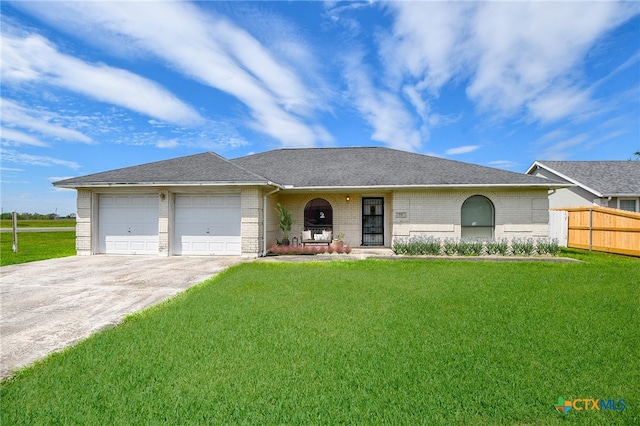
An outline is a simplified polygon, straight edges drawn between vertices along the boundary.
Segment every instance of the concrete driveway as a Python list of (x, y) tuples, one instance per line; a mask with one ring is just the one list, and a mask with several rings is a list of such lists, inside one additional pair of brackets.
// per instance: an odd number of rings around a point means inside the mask
[(68, 257), (2, 267), (0, 273), (0, 377), (6, 377), (19, 368), (28, 365), (52, 352), (60, 350), (79, 341), (104, 328), (118, 323), (127, 315), (163, 301), (191, 286), (201, 282), (230, 266), (243, 261), (241, 257), (176, 257), (116, 256), (98, 255)]

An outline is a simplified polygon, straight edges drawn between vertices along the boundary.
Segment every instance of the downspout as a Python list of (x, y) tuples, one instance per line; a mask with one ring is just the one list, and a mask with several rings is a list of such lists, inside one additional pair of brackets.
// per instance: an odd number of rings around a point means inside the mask
[[(264, 195), (263, 196), (263, 249), (262, 256), (266, 256), (267, 250), (266, 244), (267, 232), (266, 226), (267, 224), (267, 211), (266, 207), (267, 197), (277, 192), (281, 189), (280, 187), (276, 187), (274, 190)], [(274, 184), (270, 182), (269, 182), (269, 184)]]

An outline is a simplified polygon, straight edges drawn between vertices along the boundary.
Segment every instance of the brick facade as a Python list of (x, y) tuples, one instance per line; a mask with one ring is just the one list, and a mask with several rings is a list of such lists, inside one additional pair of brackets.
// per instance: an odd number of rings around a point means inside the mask
[(262, 208), (262, 191), (258, 188), (243, 188), (241, 194), (241, 226), (242, 252), (244, 256), (257, 256), (261, 253), (262, 231), (262, 220), (261, 216)]
[[(258, 256), (282, 238), (275, 209), (276, 203), (280, 202), (292, 212), (295, 221), (289, 237), (300, 239), (304, 226), (304, 209), (307, 203), (316, 198), (323, 198), (331, 204), (333, 211), (333, 235), (344, 234), (344, 243), (353, 247), (360, 247), (362, 240), (362, 198), (367, 197), (382, 197), (384, 201), (384, 246), (391, 247), (394, 237), (429, 236), (458, 238), (461, 234), (461, 205), (469, 196), (482, 195), (492, 202), (495, 212), (495, 237), (548, 237), (548, 213), (549, 203), (546, 189), (505, 189), (475, 190), (471, 189), (447, 190), (404, 190), (369, 192), (289, 192), (282, 190), (267, 196), (274, 188), (246, 187), (242, 188), (222, 187), (214, 190), (201, 188), (153, 188), (159, 197), (159, 256), (168, 256), (172, 254), (174, 195), (178, 193), (216, 194), (241, 192), (241, 243), (243, 256)], [(79, 189), (77, 200), (76, 250), (78, 255), (95, 254), (99, 199), (99, 193), (86, 189)], [(134, 194), (145, 190), (118, 190), (118, 194)], [(104, 189), (103, 193), (114, 194), (114, 190)]]
[(459, 238), (461, 234), (461, 208), (466, 199), (475, 195), (481, 195), (490, 200), (494, 207), (495, 221), (494, 238), (535, 237), (548, 237), (548, 202), (547, 189), (537, 189), (447, 190), (417, 191), (395, 191), (393, 199), (393, 217), (394, 237), (426, 236)]
[(94, 195), (90, 190), (78, 189), (77, 194), (76, 230), (76, 251), (78, 255), (89, 255), (93, 254), (92, 243), (92, 220), (94, 201)]

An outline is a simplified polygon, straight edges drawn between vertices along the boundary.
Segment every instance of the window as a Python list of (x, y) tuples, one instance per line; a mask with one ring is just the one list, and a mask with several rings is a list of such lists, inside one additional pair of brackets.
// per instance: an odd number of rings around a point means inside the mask
[(305, 230), (311, 230), (318, 233), (324, 230), (332, 230), (333, 218), (333, 212), (331, 204), (327, 201), (320, 198), (316, 198), (307, 203), (304, 210), (304, 226)]
[(637, 212), (636, 201), (635, 199), (620, 199), (619, 202), (619, 209), (633, 212)]
[(476, 195), (470, 197), (462, 203), (461, 216), (462, 238), (493, 238), (495, 222), (494, 207), (490, 200), (483, 196)]

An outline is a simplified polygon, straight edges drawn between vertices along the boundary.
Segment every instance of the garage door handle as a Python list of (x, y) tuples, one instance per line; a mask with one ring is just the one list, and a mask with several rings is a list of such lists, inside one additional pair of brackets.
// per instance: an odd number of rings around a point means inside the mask
[(128, 233), (131, 233), (131, 228), (128, 228)]
[(206, 233), (209, 234), (210, 232), (208, 227)]

